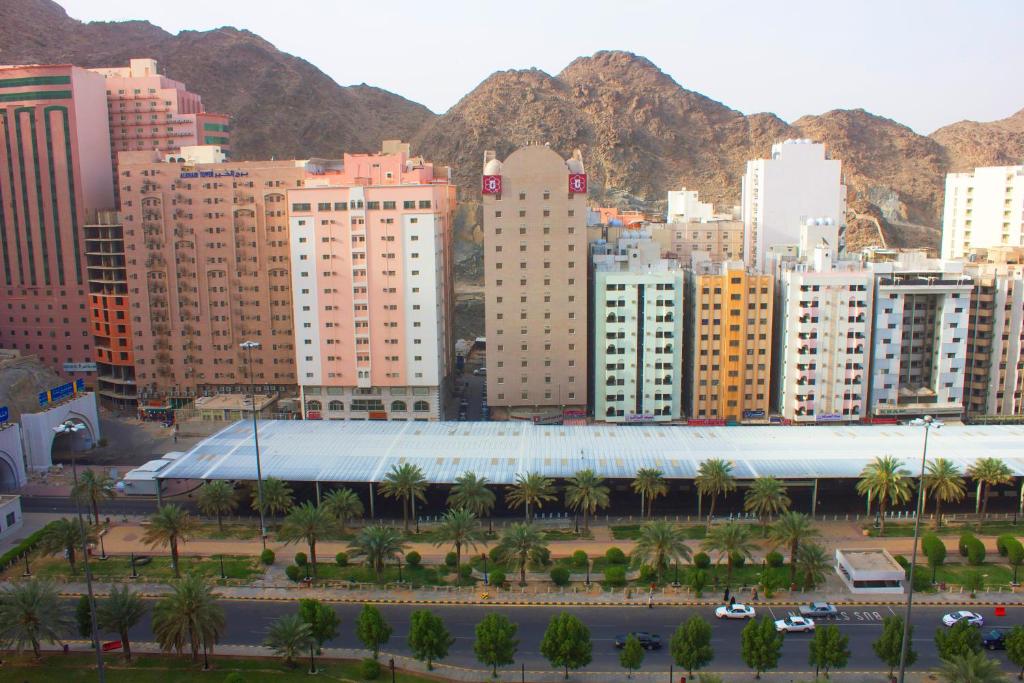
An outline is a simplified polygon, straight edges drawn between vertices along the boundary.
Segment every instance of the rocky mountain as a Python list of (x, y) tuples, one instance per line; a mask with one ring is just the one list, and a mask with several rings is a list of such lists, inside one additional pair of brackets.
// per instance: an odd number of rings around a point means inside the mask
[(967, 171), (979, 166), (1004, 165), (1014, 165), (1024, 163), (1024, 108), (1008, 118), (987, 123), (982, 123), (971, 121), (962, 121), (936, 130), (930, 137), (944, 148), (947, 164), (950, 171)]

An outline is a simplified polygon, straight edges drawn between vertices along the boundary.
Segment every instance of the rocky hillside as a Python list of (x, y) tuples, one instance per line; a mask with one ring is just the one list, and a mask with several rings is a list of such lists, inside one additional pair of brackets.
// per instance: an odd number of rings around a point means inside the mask
[(962, 121), (939, 129), (929, 136), (943, 147), (948, 167), (952, 171), (968, 171), (978, 166), (1005, 165), (1014, 165), (1024, 163), (1024, 108), (1008, 118), (987, 123)]

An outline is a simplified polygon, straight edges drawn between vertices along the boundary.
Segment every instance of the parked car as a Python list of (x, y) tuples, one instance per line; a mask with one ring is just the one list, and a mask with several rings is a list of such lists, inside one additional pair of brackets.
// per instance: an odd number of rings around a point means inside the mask
[(477, 376), (481, 376), (486, 375), (486, 367), (480, 367), (476, 369), (475, 369), (472, 374)]
[(950, 627), (962, 621), (966, 621), (973, 626), (980, 627), (984, 624), (984, 620), (981, 614), (964, 610), (943, 615), (942, 620), (945, 626)]
[(801, 616), (811, 618), (835, 618), (838, 613), (837, 607), (827, 602), (813, 602), (799, 607), (799, 612)]
[(662, 648), (662, 643), (660, 635), (641, 631), (636, 632), (631, 632), (625, 635), (617, 635), (615, 638), (615, 647), (620, 649), (624, 647), (629, 636), (634, 636), (645, 650), (654, 650)]
[(747, 619), (755, 617), (756, 613), (753, 607), (739, 603), (735, 603), (730, 605), (725, 605), (718, 607), (715, 611), (715, 616), (720, 619), (724, 618), (735, 619)]
[(784, 619), (779, 619), (774, 622), (777, 631), (789, 633), (794, 632), (809, 632), (815, 630), (815, 622), (811, 619), (800, 616), (789, 616)]
[(982, 646), (990, 650), (1000, 650), (1005, 649), (1005, 632), (995, 629), (982, 636)]

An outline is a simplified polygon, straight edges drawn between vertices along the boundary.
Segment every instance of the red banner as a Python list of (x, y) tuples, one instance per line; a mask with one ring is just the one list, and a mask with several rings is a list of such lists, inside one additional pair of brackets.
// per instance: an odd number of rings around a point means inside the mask
[(482, 178), (482, 194), (496, 195), (501, 193), (502, 189), (502, 177), (499, 175), (484, 175)]
[(306, 419), (311, 420), (321, 420), (321, 411), (307, 411)]
[(583, 194), (587, 193), (587, 174), (570, 174), (568, 178), (568, 188), (570, 193), (577, 194)]
[(119, 640), (115, 641), (110, 641), (102, 643), (102, 651), (107, 652), (109, 651), (121, 649), (123, 643)]

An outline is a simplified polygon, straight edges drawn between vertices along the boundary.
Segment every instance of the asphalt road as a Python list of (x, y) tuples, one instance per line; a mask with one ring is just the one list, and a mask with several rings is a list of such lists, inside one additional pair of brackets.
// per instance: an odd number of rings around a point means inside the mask
[[(667, 642), (678, 625), (693, 614), (702, 614), (713, 626), (712, 643), (716, 656), (710, 668), (719, 671), (747, 671), (740, 655), (740, 633), (746, 621), (715, 620), (712, 608), (645, 607), (585, 607), (563, 608), (534, 607), (432, 606), (432, 610), (441, 616), (456, 641), (445, 663), (472, 667), (477, 666), (472, 649), (475, 625), (489, 611), (500, 610), (518, 625), (520, 644), (516, 662), (535, 670), (550, 668), (539, 652), (544, 630), (550, 618), (560, 611), (568, 610), (579, 616), (590, 629), (593, 646), (592, 671), (619, 670), (618, 653), (614, 646), (614, 636), (630, 630), (643, 630), (660, 634), (666, 645), (662, 650), (647, 653), (643, 668), (648, 671), (667, 670), (671, 661)], [(849, 670), (878, 670), (882, 666), (870, 646), (880, 635), (882, 619), (894, 613), (887, 605), (843, 609), (836, 623), (849, 640), (851, 655)], [(233, 644), (260, 644), (269, 625), (273, 620), (296, 610), (296, 604), (264, 601), (223, 601), (228, 626), (221, 642)], [(941, 616), (954, 608), (920, 607), (914, 609), (912, 621), (915, 627), (912, 642), (919, 655), (914, 669), (922, 670), (937, 666), (938, 660), (933, 640), (936, 629), (941, 627)], [(384, 652), (410, 654), (406, 644), (410, 612), (423, 607), (408, 605), (380, 605), (383, 616), (394, 628), (394, 633)], [(810, 634), (788, 634), (785, 639), (779, 671), (808, 671), (807, 656)], [(353, 627), (360, 605), (340, 604), (334, 606), (341, 619), (340, 635), (327, 646), (360, 648)], [(991, 606), (980, 610), (986, 620), (986, 627), (1010, 627), (1024, 622), (1024, 607), (1011, 607), (1005, 617), (995, 617)], [(152, 640), (148, 618), (130, 634), (137, 640)], [(759, 614), (780, 618), (787, 614), (787, 608), (758, 608)], [(1008, 671), (1015, 670), (1007, 661), (1004, 652), (995, 652), (995, 656)]]

